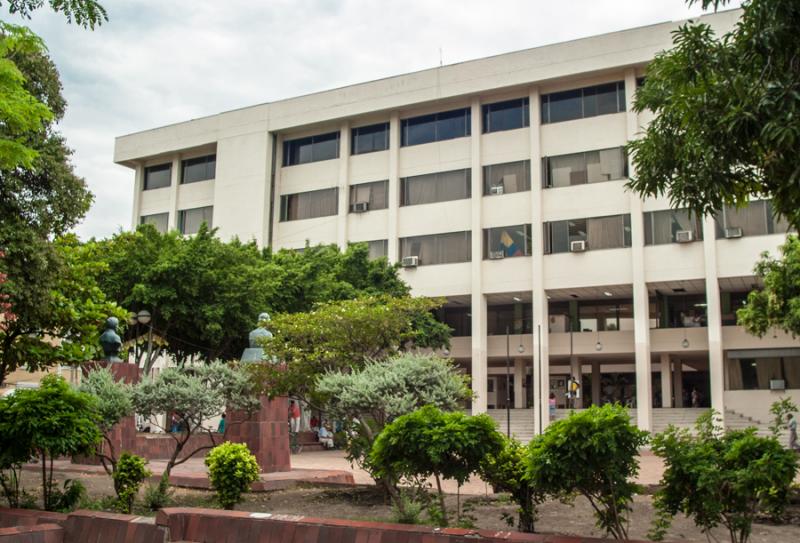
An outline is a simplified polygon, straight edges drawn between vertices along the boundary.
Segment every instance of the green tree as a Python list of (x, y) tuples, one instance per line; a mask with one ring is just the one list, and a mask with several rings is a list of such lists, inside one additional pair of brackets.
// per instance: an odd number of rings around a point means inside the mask
[(40, 383), (40, 388), (18, 390), (10, 396), (1, 400), (0, 417), (0, 434), (17, 443), (17, 447), (27, 451), (29, 456), (35, 454), (41, 463), (43, 507), (47, 510), (53, 510), (58, 507), (60, 494), (53, 483), (53, 460), (58, 457), (90, 453), (101, 439), (94, 402), (91, 396), (73, 389), (60, 377), (48, 374)]
[(411, 413), (401, 416), (386, 426), (377, 438), (370, 454), (372, 463), (380, 476), (386, 473), (412, 477), (434, 477), (436, 484), (442, 523), (446, 527), (448, 519), (441, 483), (441, 479), (453, 479), (460, 486), (467, 482), (471, 474), (478, 473), (482, 463), (488, 455), (496, 455), (502, 450), (503, 444), (502, 436), (496, 429), (494, 421), (487, 415), (469, 416), (459, 412), (444, 412), (433, 406), (426, 406)]
[(542, 435), (535, 438), (529, 445), (529, 476), (531, 484), (539, 491), (567, 501), (580, 494), (587, 499), (594, 510), (598, 526), (616, 539), (627, 539), (627, 518), (638, 487), (633, 481), (638, 472), (638, 460), (639, 448), (645, 444), (647, 433), (639, 430), (631, 424), (627, 409), (617, 404), (607, 404), (601, 407), (595, 406), (580, 412), (572, 412), (568, 418), (553, 422)]
[[(161, 427), (175, 442), (175, 447), (164, 469), (161, 485), (165, 490), (172, 470), (175, 466), (182, 464), (202, 450), (213, 448), (217, 443), (218, 433), (204, 426), (204, 422), (225, 412), (227, 408), (251, 411), (259, 408), (260, 403), (248, 374), (237, 366), (215, 362), (203, 365), (166, 368), (156, 376), (142, 381), (133, 388), (133, 402), (136, 413), (152, 419), (166, 413), (177, 415), (182, 432), (171, 432), (169, 419)], [(198, 446), (190, 450), (186, 448), (192, 436), (204, 432), (209, 436), (210, 444)]]
[(255, 456), (251, 453), (246, 444), (226, 442), (213, 448), (205, 459), (205, 463), (208, 468), (210, 484), (215, 491), (218, 503), (225, 509), (232, 510), (236, 504), (242, 501), (241, 495), (250, 489), (250, 485), (259, 479), (260, 469)]
[(789, 430), (788, 425), (787, 415), (795, 416), (798, 411), (798, 406), (794, 403), (790, 397), (784, 397), (772, 403), (770, 408), (770, 412), (773, 416), (773, 420), (769, 427), (771, 433), (774, 438), (780, 439), (782, 432)]
[[(640, 139), (631, 141), (627, 146), (636, 172), (628, 186), (643, 196), (668, 195), (674, 207), (687, 207), (700, 214), (712, 213), (726, 205), (744, 205), (753, 194), (769, 197), (776, 212), (787, 218), (796, 230), (800, 225), (800, 165), (796, 158), (800, 137), (800, 78), (797, 52), (800, 48), (800, 4), (794, 0), (748, 0), (742, 3), (742, 15), (734, 29), (718, 38), (709, 25), (697, 22), (683, 24), (673, 35), (673, 48), (657, 55), (647, 68), (645, 84), (637, 90), (634, 105), (636, 112), (650, 110), (656, 115)], [(728, 0), (687, 0), (688, 4), (700, 3), (704, 9), (727, 4)]]
[(97, 368), (91, 370), (81, 383), (80, 390), (92, 396), (94, 400), (98, 417), (98, 426), (102, 434), (103, 440), (96, 450), (96, 454), (100, 457), (103, 466), (110, 477), (114, 478), (121, 451), (117, 451), (115, 447), (115, 439), (111, 438), (110, 433), (115, 426), (126, 417), (133, 416), (132, 386), (123, 382), (116, 380), (110, 370), (106, 368)]
[(710, 536), (713, 529), (720, 525), (727, 529), (732, 543), (746, 543), (749, 539), (754, 518), (759, 513), (780, 514), (787, 502), (788, 494), (797, 470), (797, 459), (794, 452), (784, 449), (775, 438), (763, 438), (755, 435), (755, 429), (728, 431), (715, 424), (713, 411), (698, 419), (695, 433), (672, 427), (654, 437), (652, 443), (653, 451), (664, 460), (666, 468), (654, 502), (658, 515), (652, 534), (652, 538), (662, 538), (673, 516), (680, 512), (693, 519), (705, 535)]
[[(543, 501), (544, 495), (532, 485), (528, 476), (528, 459), (527, 448), (514, 438), (507, 438), (503, 437), (503, 448), (497, 452), (487, 455), (481, 463), (480, 472), (481, 478), (492, 486), (495, 492), (507, 492), (518, 507), (517, 527), (520, 532), (535, 532), (536, 510), (537, 505)], [(508, 518), (510, 525), (514, 519)]]
[(111, 476), (114, 484), (114, 489), (117, 495), (118, 506), (121, 512), (127, 514), (131, 513), (135, 499), (142, 484), (152, 473), (146, 468), (147, 460), (129, 452), (123, 452), (120, 456), (113, 473)]
[[(95, 0), (48, 0), (49, 5), (53, 11), (63, 13), (69, 23), (73, 22), (85, 28), (93, 29), (108, 20), (106, 9)], [(32, 12), (44, 6), (44, 0), (7, 0), (9, 12), (29, 19)]]
[(378, 473), (369, 456), (375, 440), (389, 421), (427, 405), (450, 411), (458, 409), (472, 396), (468, 379), (449, 361), (432, 356), (412, 353), (402, 353), (382, 361), (369, 361), (360, 369), (331, 371), (319, 377), (316, 386), (320, 406), (329, 417), (346, 422), (351, 426), (346, 446), (349, 460), (356, 463), (368, 472), (391, 497), (399, 509), (403, 509), (406, 503), (401, 500), (397, 474), (385, 469)]
[(774, 258), (765, 252), (755, 267), (755, 273), (764, 283), (763, 289), (750, 292), (745, 305), (737, 311), (737, 321), (750, 333), (762, 338), (769, 330), (780, 329), (796, 337), (800, 334), (800, 239), (794, 235), (788, 237), (785, 243), (780, 247), (781, 258)]
[(262, 374), (261, 379), (267, 383), (264, 388), (271, 394), (291, 394), (316, 403), (315, 397), (317, 378), (329, 372), (358, 370), (364, 367), (368, 361), (384, 359), (414, 348), (439, 348), (449, 344), (449, 328), (435, 319), (431, 312), (442, 304), (441, 300), (425, 298), (397, 297), (382, 295), (318, 304), (312, 311), (304, 313), (280, 314), (274, 316), (269, 326), (274, 336), (263, 343), (266, 356), (284, 362), (280, 365), (266, 364), (253, 368)]

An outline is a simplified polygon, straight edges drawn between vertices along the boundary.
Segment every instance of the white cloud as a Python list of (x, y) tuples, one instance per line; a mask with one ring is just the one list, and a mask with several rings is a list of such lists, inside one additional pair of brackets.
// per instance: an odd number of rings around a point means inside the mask
[(105, 0), (110, 21), (93, 32), (66, 24), (64, 17), (41, 10), (27, 23), (44, 38), (60, 71), (69, 108), (61, 127), (75, 153), (73, 162), (96, 196), (95, 204), (77, 231), (83, 237), (104, 237), (131, 224), (133, 172), (112, 162), (115, 136), (236, 108), (439, 65), (440, 47), (446, 64), (567, 40), (697, 15), (699, 7), (688, 8), (683, 0), (572, 0), (568, 2), (445, 0), (370, 1), (366, 0), (227, 0)]

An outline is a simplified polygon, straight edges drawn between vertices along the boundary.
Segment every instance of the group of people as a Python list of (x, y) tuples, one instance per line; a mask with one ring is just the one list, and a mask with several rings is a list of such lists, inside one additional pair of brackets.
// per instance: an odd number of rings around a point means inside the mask
[[(327, 449), (333, 449), (335, 445), (334, 442), (334, 433), (330, 425), (327, 421), (319, 421), (316, 416), (311, 415), (309, 422), (310, 430), (316, 433), (319, 442)], [(302, 414), (300, 406), (298, 402), (294, 400), (290, 400), (288, 412), (290, 431), (295, 434), (301, 431), (301, 418)]]

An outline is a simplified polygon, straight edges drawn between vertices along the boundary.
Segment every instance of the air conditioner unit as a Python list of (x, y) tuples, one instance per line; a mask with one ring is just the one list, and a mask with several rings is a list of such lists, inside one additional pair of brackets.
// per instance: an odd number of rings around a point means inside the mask
[(782, 391), (785, 390), (785, 380), (781, 379), (771, 379), (769, 383), (769, 386), (770, 390), (778, 390)]
[(583, 252), (587, 250), (587, 245), (585, 240), (570, 241), (570, 252)]
[(741, 238), (743, 234), (742, 227), (730, 227), (725, 229), (725, 239)]
[(676, 231), (675, 238), (676, 242), (681, 243), (686, 243), (694, 241), (694, 232), (687, 230)]
[(505, 256), (505, 252), (502, 250), (498, 251), (489, 251), (489, 258), (490, 260), (494, 260), (503, 259)]
[(351, 211), (355, 213), (360, 213), (368, 211), (369, 207), (369, 203), (367, 202), (357, 202), (351, 205)]
[(418, 260), (419, 260), (418, 256), (407, 256), (402, 258), (401, 263), (402, 268), (414, 268), (418, 266)]
[(490, 194), (496, 195), (500, 195), (504, 193), (504, 185), (502, 184), (497, 184), (499, 185), (494, 185), (490, 187)]

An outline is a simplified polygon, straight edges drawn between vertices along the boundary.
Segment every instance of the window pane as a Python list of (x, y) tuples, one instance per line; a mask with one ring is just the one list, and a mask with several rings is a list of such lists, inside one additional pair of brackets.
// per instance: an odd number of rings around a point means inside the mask
[(144, 174), (144, 185), (143, 190), (147, 190), (168, 187), (171, 183), (171, 163), (161, 165), (146, 167)]
[(501, 252), (504, 258), (523, 256), (530, 256), (531, 252), (530, 244), (530, 225), (517, 225), (513, 226), (484, 229), (484, 259), (491, 258)]
[(486, 105), (483, 106), (483, 132), (486, 133), (520, 128), (528, 126), (528, 99), (524, 98)]
[(549, 187), (563, 187), (575, 185), (586, 184), (588, 180), (586, 166), (586, 159), (584, 153), (574, 154), (550, 157), (547, 160), (547, 175)]
[(339, 155), (339, 132), (334, 132), (326, 134), (286, 141), (284, 143), (284, 160), (283, 165), (287, 166), (337, 158)]
[(355, 203), (368, 203), (368, 210), (373, 210), (386, 209), (388, 206), (388, 180), (354, 185), (350, 186), (350, 210), (353, 211)]
[[(730, 207), (726, 206), (724, 210), (724, 228), (741, 228), (744, 236), (759, 235), (768, 234), (766, 201), (755, 201), (749, 203), (746, 207), (740, 208)], [(724, 231), (721, 236), (724, 237)]]
[(352, 132), (352, 154), (360, 154), (384, 150), (388, 149), (389, 133), (389, 123), (382, 123), (380, 124), (354, 128)]
[(406, 146), (428, 143), (436, 141), (436, 115), (427, 115), (414, 118), (403, 120), (401, 134), (402, 140), (401, 145)]
[(436, 141), (440, 141), (468, 136), (470, 132), (470, 110), (466, 108), (464, 109), (456, 110), (437, 114), (436, 137)]
[(181, 210), (179, 220), (181, 233), (185, 235), (191, 235), (198, 232), (202, 223), (206, 223), (209, 228), (213, 228), (213, 206), (204, 207), (185, 210)]
[(154, 226), (158, 231), (162, 233), (166, 233), (168, 229), (168, 223), (169, 213), (158, 213), (160, 214), (155, 214), (143, 216), (140, 219), (140, 224), (149, 224)]
[(617, 248), (626, 246), (623, 225), (623, 216), (617, 214), (617, 216), (594, 218), (586, 219), (586, 234), (587, 244), (589, 249), (598, 249)]
[(437, 317), (439, 321), (449, 326), (452, 330), (451, 337), (465, 337), (471, 335), (471, 316), (469, 307), (444, 307), (439, 310)]
[(530, 174), (529, 161), (514, 162), (485, 166), (483, 167), (484, 181), (484, 195), (501, 194), (513, 193), (530, 190)]
[(617, 87), (617, 83), (613, 83), (609, 84), (596, 86), (596, 115), (609, 114), (616, 113), (620, 111), (619, 107)]
[(546, 122), (558, 122), (582, 118), (582, 94), (580, 89), (548, 94), (548, 118)]
[(787, 233), (790, 229), (790, 224), (785, 217), (779, 217), (775, 215), (775, 212), (770, 202), (766, 201), (767, 214), (769, 225), (769, 233), (778, 233), (782, 234)]
[(182, 161), (182, 178), (181, 182), (185, 184), (195, 182), (212, 179), (216, 178), (215, 177), (216, 155), (211, 155)]
[(677, 233), (681, 231), (688, 231), (692, 232), (694, 240), (702, 240), (702, 230), (698, 216), (691, 216), (687, 209), (681, 209), (677, 210), (667, 210), (645, 213), (645, 245), (663, 244), (677, 242)]
[(282, 196), (281, 215), (281, 220), (285, 221), (300, 220), (335, 215), (338, 213), (338, 188), (332, 188)]
[(401, 178), (401, 205), (407, 206), (469, 198), (471, 194), (471, 173), (469, 169), (451, 171)]
[(611, 83), (549, 94), (542, 96), (542, 122), (546, 123), (563, 121), (619, 112), (625, 110), (624, 82)]
[(372, 260), (382, 257), (386, 257), (388, 254), (388, 240), (376, 240), (368, 242), (369, 255), (369, 259)]
[(339, 132), (327, 134), (318, 136), (314, 136), (312, 150), (312, 161), (320, 161), (338, 158), (339, 154)]
[(408, 256), (418, 256), (420, 265), (428, 265), (448, 263), (466, 262), (471, 260), (471, 232), (460, 232), (403, 238), (400, 239), (400, 248), (401, 258)]

